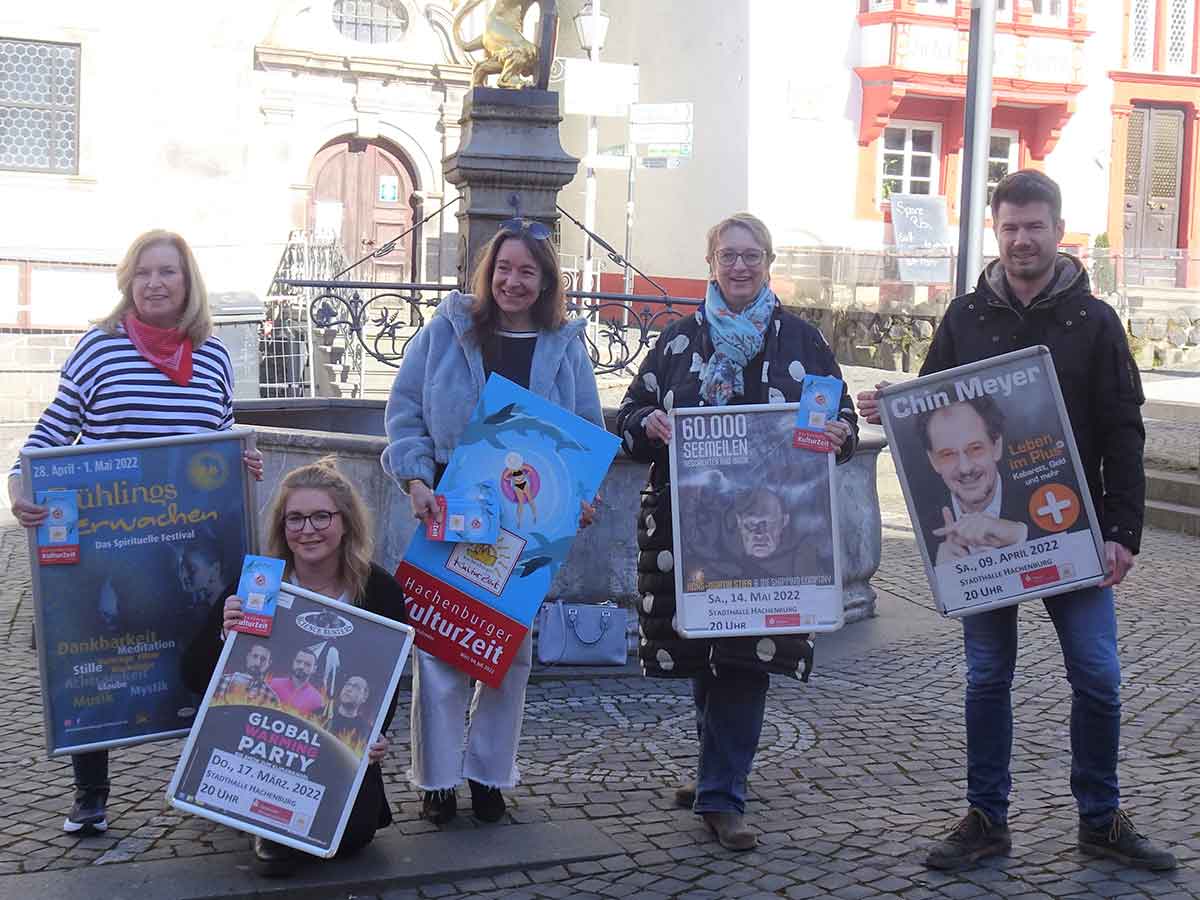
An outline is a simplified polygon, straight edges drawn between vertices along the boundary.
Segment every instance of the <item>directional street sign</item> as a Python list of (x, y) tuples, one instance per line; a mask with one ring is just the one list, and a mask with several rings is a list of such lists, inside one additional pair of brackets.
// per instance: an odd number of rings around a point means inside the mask
[(629, 130), (631, 142), (638, 144), (690, 144), (693, 139), (693, 126), (689, 123), (655, 123), (639, 124), (631, 123)]
[(643, 103), (633, 103), (630, 108), (630, 121), (634, 124), (642, 124), (689, 123), (693, 122), (693, 104), (689, 102), (679, 103), (661, 103), (657, 104)]

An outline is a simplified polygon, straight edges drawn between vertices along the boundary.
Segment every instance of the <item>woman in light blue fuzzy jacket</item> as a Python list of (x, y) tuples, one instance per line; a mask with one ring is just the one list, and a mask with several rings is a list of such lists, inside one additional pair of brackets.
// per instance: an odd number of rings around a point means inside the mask
[[(482, 249), (471, 296), (453, 292), (443, 300), (432, 319), (409, 343), (384, 413), (388, 444), (382, 458), (384, 469), (409, 494), (415, 516), (422, 520), (438, 514), (432, 491), (476, 406), (488, 374), (497, 373), (597, 425), (605, 427), (592, 365), (583, 341), (584, 320), (566, 321), (560, 267), (545, 226), (513, 219)], [(518, 779), (516, 757), (532, 655), (528, 634), (498, 690), (478, 683), (472, 700), (468, 675), (418, 649), (414, 653), (410, 780), (423, 794), (421, 817), (441, 825), (451, 820), (457, 811), (456, 788), (464, 777), (469, 781), (474, 815), (485, 821), (498, 821), (506, 811), (501, 789), (513, 787)], [(579, 526), (590, 525), (593, 509), (585, 503)]]

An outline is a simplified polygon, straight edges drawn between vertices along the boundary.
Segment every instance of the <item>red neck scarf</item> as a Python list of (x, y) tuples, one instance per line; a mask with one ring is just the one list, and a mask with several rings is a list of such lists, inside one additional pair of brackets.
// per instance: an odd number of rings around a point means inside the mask
[(193, 370), (192, 343), (186, 333), (177, 329), (163, 329), (144, 323), (132, 313), (127, 313), (123, 323), (127, 334), (140, 354), (179, 386), (186, 386), (191, 379)]

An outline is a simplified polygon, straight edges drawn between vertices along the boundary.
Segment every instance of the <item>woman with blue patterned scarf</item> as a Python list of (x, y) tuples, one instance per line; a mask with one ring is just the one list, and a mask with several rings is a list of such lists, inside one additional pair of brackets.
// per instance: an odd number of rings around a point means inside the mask
[[(774, 651), (767, 659), (759, 652), (757, 636), (683, 640), (672, 626), (676, 610), (668, 449), (671, 432), (667, 413), (674, 408), (798, 402), (805, 374), (841, 376), (833, 352), (819, 330), (782, 306), (770, 287), (770, 268), (775, 256), (770, 232), (758, 218), (743, 212), (725, 219), (709, 230), (706, 257), (711, 272), (705, 301), (695, 314), (671, 323), (661, 334), (626, 393), (618, 415), (618, 432), (630, 457), (652, 464), (638, 515), (640, 620), (642, 636), (639, 652), (644, 673), (651, 677), (692, 678), (700, 749), (696, 784), (676, 790), (676, 802), (699, 814), (723, 846), (739, 851), (754, 848), (758, 838), (744, 823), (746, 783), (761, 732), (769, 677), (773, 673), (806, 680), (813, 660), (810, 635), (780, 635), (774, 639)], [(840, 464), (852, 457), (857, 441), (857, 418), (849, 394), (843, 389), (838, 417), (827, 425), (826, 433)]]

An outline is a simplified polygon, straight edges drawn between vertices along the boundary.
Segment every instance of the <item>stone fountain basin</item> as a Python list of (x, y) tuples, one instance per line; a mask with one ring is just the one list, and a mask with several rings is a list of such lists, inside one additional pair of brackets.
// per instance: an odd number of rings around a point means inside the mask
[[(256, 429), (258, 446), (265, 456), (264, 481), (257, 486), (257, 502), (261, 513), (286, 472), (329, 455), (337, 456), (339, 467), (360, 490), (376, 522), (375, 560), (387, 570), (394, 571), (417, 527), (406, 496), (384, 475), (379, 460), (386, 443), (383, 433), (384, 401), (339, 399), (293, 398), (235, 401), (235, 421)], [(613, 598), (633, 608), (637, 600), (635, 515), (648, 467), (619, 454), (601, 487), (602, 505), (595, 524), (578, 537), (550, 592), (567, 600), (596, 601)], [(846, 621), (851, 622), (875, 615), (875, 593), (869, 582), (880, 564), (881, 520), (876, 484), (876, 459), (887, 443), (878, 434), (866, 434), (853, 460), (837, 469)], [(606, 418), (612, 431), (615, 409), (607, 409)]]

